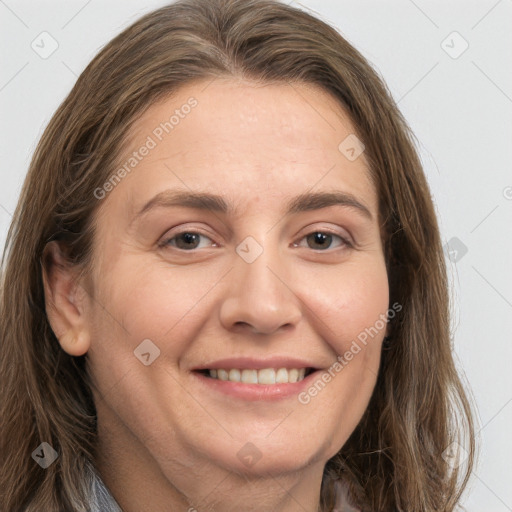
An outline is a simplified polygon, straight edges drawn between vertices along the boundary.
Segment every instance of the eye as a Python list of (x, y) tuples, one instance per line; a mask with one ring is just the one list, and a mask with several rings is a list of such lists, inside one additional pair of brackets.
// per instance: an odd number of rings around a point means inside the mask
[(193, 231), (183, 231), (176, 234), (172, 237), (166, 239), (162, 242), (161, 246), (165, 247), (167, 246), (176, 247), (177, 249), (186, 251), (201, 248), (203, 248), (199, 246), (200, 238), (202, 237), (207, 239), (211, 241), (211, 239), (205, 235), (201, 233)]
[[(301, 240), (306, 240), (310, 244), (316, 245), (316, 247), (309, 246), (309, 248), (322, 251), (329, 248), (332, 242), (333, 238), (339, 239), (341, 242), (340, 247), (350, 247), (352, 246), (348, 240), (339, 235), (337, 235), (328, 231), (314, 231), (303, 237)], [(301, 246), (295, 243), (294, 246)]]
[[(194, 231), (183, 231), (175, 234), (171, 237), (164, 239), (160, 246), (165, 247), (170, 246), (179, 250), (188, 251), (204, 248), (205, 246), (200, 246), (200, 239), (204, 238), (212, 242), (211, 238), (202, 233)], [(301, 241), (306, 240), (309, 248), (316, 250), (324, 251), (330, 248), (334, 239), (338, 239), (340, 242), (338, 247), (352, 247), (351, 243), (345, 238), (339, 235), (326, 231), (313, 231), (302, 238)], [(295, 247), (304, 246), (294, 242)], [(213, 242), (213, 246), (217, 245)]]

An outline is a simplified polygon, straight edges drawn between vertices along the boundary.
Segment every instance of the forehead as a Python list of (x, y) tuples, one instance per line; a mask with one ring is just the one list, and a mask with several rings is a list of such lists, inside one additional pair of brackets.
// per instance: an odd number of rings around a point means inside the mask
[(264, 84), (232, 79), (215, 78), (186, 85), (169, 97), (154, 104), (132, 126), (126, 150), (121, 154), (119, 164), (128, 171), (111, 195), (116, 197), (134, 213), (142, 204), (165, 188), (217, 193), (241, 204), (252, 200), (267, 206), (308, 191), (340, 189), (361, 197), (369, 209), (376, 209), (376, 199), (364, 153), (354, 159), (345, 151), (351, 144), (358, 153), (356, 130), (349, 117), (334, 97), (318, 87), (301, 83), (278, 83)]

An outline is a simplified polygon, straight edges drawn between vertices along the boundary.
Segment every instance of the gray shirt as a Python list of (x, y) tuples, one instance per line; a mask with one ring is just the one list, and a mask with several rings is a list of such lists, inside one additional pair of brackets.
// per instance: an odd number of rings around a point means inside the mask
[(90, 490), (90, 512), (123, 512), (118, 504), (104, 483), (97, 471), (93, 468), (91, 468), (92, 474)]

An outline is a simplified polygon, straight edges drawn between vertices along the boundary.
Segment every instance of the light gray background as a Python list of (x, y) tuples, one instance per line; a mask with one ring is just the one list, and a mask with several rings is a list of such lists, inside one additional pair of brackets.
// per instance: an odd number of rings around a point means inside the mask
[[(481, 444), (481, 458), (464, 501), (467, 511), (512, 512), (512, 446), (510, 435), (512, 420), (512, 271), (512, 0), (449, 1), (405, 0), (303, 0), (292, 4), (314, 12), (333, 25), (366, 56), (381, 73), (418, 139), (422, 158), (437, 208), (444, 242), (451, 240), (447, 257), (451, 277), (454, 311), (452, 323), (458, 364), (472, 390), (479, 412), (478, 439)], [(0, 131), (0, 242), (3, 247), (7, 230), (35, 144), (55, 110), (70, 90), (79, 74), (102, 46), (142, 14), (167, 3), (162, 1), (114, 0), (46, 1), (0, 0)], [(58, 49), (45, 60), (30, 47), (33, 41), (42, 49), (51, 49), (51, 40), (40, 35), (45, 30), (58, 42)]]

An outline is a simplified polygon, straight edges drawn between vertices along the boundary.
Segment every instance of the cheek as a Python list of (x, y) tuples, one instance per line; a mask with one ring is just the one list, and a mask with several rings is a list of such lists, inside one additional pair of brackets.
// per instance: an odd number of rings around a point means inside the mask
[(315, 417), (323, 417), (332, 432), (324, 449), (332, 457), (346, 441), (358, 424), (366, 409), (375, 386), (379, 369), (382, 340), (385, 334), (386, 323), (385, 318), (389, 305), (389, 292), (387, 274), (384, 262), (379, 261), (369, 265), (348, 265), (331, 274), (326, 286), (317, 288), (315, 293), (309, 295), (310, 299), (308, 305), (316, 317), (322, 320), (316, 324), (323, 339), (330, 347), (333, 353), (332, 363), (328, 370), (318, 377), (299, 397), (299, 402)]
[(101, 374), (102, 387), (112, 386), (129, 372), (144, 372), (144, 366), (134, 353), (141, 347), (149, 347), (160, 359), (160, 363), (165, 359), (165, 364), (171, 366), (178, 364), (180, 356), (187, 350), (208, 317), (204, 312), (204, 306), (208, 301), (208, 294), (226, 271), (205, 266), (183, 265), (176, 269), (162, 261), (154, 261), (149, 264), (139, 258), (124, 257), (119, 259), (116, 265), (103, 281), (91, 324), (94, 329), (89, 357), (97, 375)]
[(340, 266), (334, 273), (332, 270), (317, 282), (324, 283), (316, 287), (314, 291), (309, 293), (308, 305), (316, 316), (323, 321), (318, 325), (323, 326), (322, 330), (324, 338), (337, 354), (341, 354), (350, 349), (353, 340), (360, 340), (362, 347), (370, 347), (370, 343), (364, 344), (365, 337), (367, 342), (374, 338), (377, 342), (373, 345), (378, 345), (384, 335), (386, 321), (381, 320), (386, 314), (389, 304), (389, 292), (387, 272), (384, 261), (379, 259), (367, 264), (354, 263)]
[[(104, 281), (103, 292), (100, 296), (101, 306), (97, 308), (99, 318), (95, 318), (92, 323), (96, 327), (95, 340), (102, 340), (95, 348), (96, 352), (102, 351), (105, 357), (114, 350), (116, 358), (125, 357), (128, 363), (133, 363), (133, 352), (144, 339), (151, 339), (162, 352), (178, 358), (198, 333), (209, 316), (204, 311), (213, 296), (207, 297), (230, 268), (210, 265), (182, 265), (174, 270), (168, 263), (160, 261), (142, 265), (139, 259), (126, 257), (120, 260)], [(388, 283), (384, 260), (368, 258), (367, 262), (363, 261), (319, 268), (312, 273), (303, 268), (292, 282), (296, 283), (295, 292), (305, 306), (303, 310), (305, 321), (314, 324), (318, 334), (339, 355), (349, 350), (354, 339), (364, 339), (365, 332), (373, 327), (388, 307)], [(228, 273), (223, 279), (231, 279)]]

